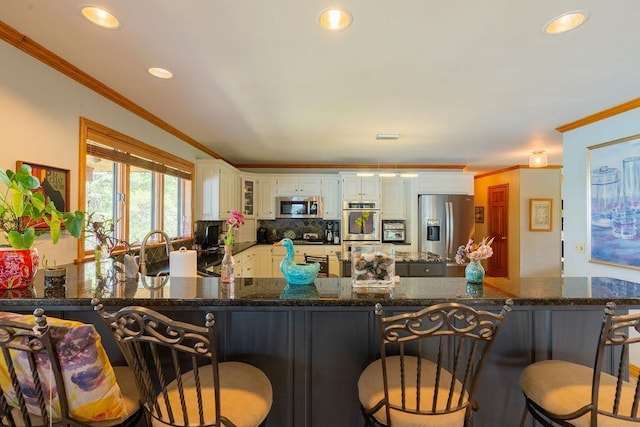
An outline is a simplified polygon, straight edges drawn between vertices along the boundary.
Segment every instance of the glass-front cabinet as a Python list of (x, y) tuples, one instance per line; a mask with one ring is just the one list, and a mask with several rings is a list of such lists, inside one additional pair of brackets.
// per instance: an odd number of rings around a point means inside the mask
[(245, 217), (251, 218), (255, 217), (256, 213), (256, 207), (255, 203), (256, 199), (256, 194), (257, 180), (252, 177), (248, 176), (242, 176), (242, 211)]

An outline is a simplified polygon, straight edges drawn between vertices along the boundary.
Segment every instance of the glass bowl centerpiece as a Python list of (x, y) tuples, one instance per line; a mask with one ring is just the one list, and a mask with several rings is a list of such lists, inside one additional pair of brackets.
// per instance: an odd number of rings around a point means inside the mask
[(351, 269), (353, 286), (362, 286), (366, 287), (377, 286), (393, 286), (395, 274), (395, 247), (391, 244), (366, 244), (359, 246), (352, 246), (351, 259), (352, 265)]

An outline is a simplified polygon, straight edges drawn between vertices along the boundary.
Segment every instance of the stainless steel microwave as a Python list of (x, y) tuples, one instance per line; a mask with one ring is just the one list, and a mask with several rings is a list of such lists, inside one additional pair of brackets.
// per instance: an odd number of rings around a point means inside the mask
[(303, 196), (297, 196), (293, 197), (276, 197), (276, 218), (322, 218), (323, 214), (321, 201), (321, 197), (317, 196), (301, 197)]

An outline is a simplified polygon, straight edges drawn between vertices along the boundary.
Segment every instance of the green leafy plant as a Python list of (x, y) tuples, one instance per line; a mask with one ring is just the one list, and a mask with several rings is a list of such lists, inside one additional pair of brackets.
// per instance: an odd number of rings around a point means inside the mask
[[(0, 170), (0, 180), (6, 187), (6, 191), (0, 194), (0, 229), (4, 231), (6, 240), (13, 249), (29, 249), (35, 241), (36, 236), (50, 231), (51, 240), (54, 245), (58, 242), (63, 224), (69, 234), (75, 238), (79, 238), (82, 232), (84, 223), (84, 213), (80, 211), (70, 212), (62, 212), (56, 208), (52, 201), (47, 199), (42, 192), (38, 191), (41, 182), (32, 173), (32, 168), (24, 163), (17, 171), (7, 170)], [(46, 223), (48, 230), (37, 231), (35, 226), (42, 222)]]

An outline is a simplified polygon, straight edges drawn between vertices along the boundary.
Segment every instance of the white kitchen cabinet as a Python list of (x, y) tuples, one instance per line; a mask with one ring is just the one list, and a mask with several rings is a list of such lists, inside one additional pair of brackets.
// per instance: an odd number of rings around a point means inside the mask
[(321, 195), (322, 189), (321, 177), (282, 176), (276, 178), (276, 192), (277, 196), (317, 196)]
[(381, 219), (393, 219), (404, 220), (406, 216), (406, 182), (404, 178), (385, 177), (381, 179)]
[(255, 218), (257, 211), (256, 203), (257, 199), (256, 195), (257, 191), (257, 180), (255, 175), (241, 175), (241, 190), (242, 212), (246, 218)]
[(322, 178), (322, 189), (323, 211), (323, 219), (328, 220), (340, 220), (342, 211), (340, 200), (340, 181), (338, 177), (326, 177)]
[(457, 172), (429, 172), (420, 175), (416, 184), (417, 194), (463, 194), (474, 195), (474, 175), (469, 173)]
[(325, 246), (325, 253), (329, 258), (329, 276), (339, 276), (341, 268), (340, 269), (341, 264), (338, 259), (336, 252), (342, 251), (340, 246)]
[(342, 180), (342, 199), (350, 201), (374, 201), (380, 199), (380, 177), (363, 177), (347, 175), (343, 175)]
[(240, 195), (240, 175), (237, 170), (222, 160), (213, 159), (211, 160), (201, 160), (196, 163), (196, 184), (195, 192), (196, 220), (227, 220), (229, 210), (241, 210)]
[(253, 277), (272, 277), (272, 247), (265, 245), (258, 245), (253, 248), (255, 253), (254, 262), (254, 273)]
[(275, 219), (275, 208), (276, 186), (276, 180), (271, 177), (259, 177), (258, 182), (258, 219)]
[(234, 274), (236, 278), (240, 278), (244, 277), (243, 274), (243, 267), (245, 262), (246, 256), (246, 251), (242, 251), (244, 252), (238, 253), (233, 255), (234, 259)]
[(243, 257), (242, 256), (241, 274), (243, 275), (237, 277), (250, 278), (255, 277), (255, 269), (256, 251), (254, 246), (242, 253)]

